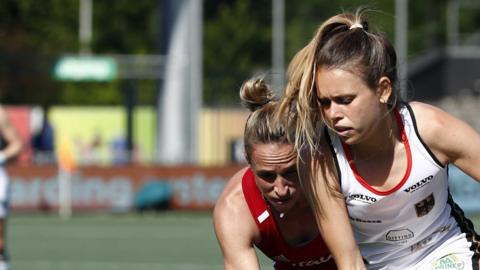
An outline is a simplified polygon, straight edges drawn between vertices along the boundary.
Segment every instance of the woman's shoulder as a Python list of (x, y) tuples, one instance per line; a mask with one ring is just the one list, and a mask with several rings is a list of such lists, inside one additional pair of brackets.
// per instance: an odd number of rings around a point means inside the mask
[(216, 233), (220, 240), (221, 241), (228, 241), (232, 239), (246, 238), (250, 242), (259, 239), (259, 231), (251, 214), (242, 191), (242, 179), (248, 168), (243, 168), (236, 173), (229, 181), (216, 203), (213, 212), (213, 221)]
[(437, 132), (441, 129), (445, 128), (446, 121), (448, 114), (439, 108), (432, 105), (420, 102), (410, 102), (409, 104), (413, 112), (420, 132), (423, 133)]
[(229, 209), (226, 211), (231, 211), (236, 208), (239, 208), (243, 201), (242, 180), (249, 167), (245, 167), (240, 170), (233, 175), (227, 183), (224, 189), (216, 203), (216, 208), (225, 209), (223, 208)]
[(420, 102), (411, 102), (410, 105), (414, 114), (419, 135), (423, 141), (442, 164), (447, 162), (446, 149), (450, 147), (451, 141), (447, 135), (450, 133), (449, 130), (455, 126), (455, 118), (441, 109), (432, 105)]

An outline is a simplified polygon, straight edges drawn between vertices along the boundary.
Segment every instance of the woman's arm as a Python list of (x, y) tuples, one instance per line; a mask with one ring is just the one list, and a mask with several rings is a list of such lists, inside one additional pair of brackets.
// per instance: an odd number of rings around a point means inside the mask
[[(355, 240), (348, 214), (344, 198), (341, 192), (335, 166), (334, 161), (326, 142), (322, 142), (323, 151), (313, 159), (309, 158), (310, 154), (303, 151), (302, 158), (299, 162), (299, 166), (300, 178), (305, 194), (310, 202), (315, 215), (320, 232), (334, 259), (339, 270), (359, 270), (366, 269), (360, 252)], [(304, 165), (311, 164), (308, 166)]]
[(353, 234), (345, 204), (344, 199), (342, 198), (331, 197), (327, 199), (325, 198), (319, 201), (324, 205), (323, 217), (317, 217), (319, 228), (326, 244), (327, 244), (337, 265), (339, 270), (348, 269), (365, 269), (364, 263)]
[(6, 147), (0, 152), (0, 165), (9, 160), (19, 155), (22, 149), (22, 142), (19, 135), (18, 135), (17, 131), (13, 126), (9, 120), (7, 115), (3, 108), (0, 108), (0, 133), (2, 137), (6, 143)]
[(253, 243), (256, 236), (255, 233), (256, 224), (251, 216), (243, 195), (240, 184), (244, 169), (242, 173), (238, 173), (232, 178), (217, 202), (214, 209), (213, 218), (215, 232), (224, 258), (224, 270), (241, 270), (246, 269), (261, 270)]

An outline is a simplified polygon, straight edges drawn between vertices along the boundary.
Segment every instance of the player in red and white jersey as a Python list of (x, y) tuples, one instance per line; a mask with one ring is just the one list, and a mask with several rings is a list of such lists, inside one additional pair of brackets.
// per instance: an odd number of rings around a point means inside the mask
[[(224, 269), (260, 269), (255, 250), (255, 246), (274, 261), (274, 268), (278, 270), (312, 269), (337, 269), (334, 261), (321, 236), (312, 210), (299, 185), (297, 167), (297, 156), (292, 144), (288, 142), (284, 127), (273, 125), (274, 111), (277, 103), (272, 100), (272, 94), (263, 80), (251, 79), (242, 86), (242, 99), (255, 108), (247, 120), (244, 137), (246, 157), (250, 166), (241, 170), (232, 177), (215, 205), (214, 214), (215, 231), (224, 256)], [(342, 266), (348, 266), (358, 262), (363, 265), (359, 252), (354, 242), (353, 233), (349, 234), (340, 243), (344, 252), (339, 261)], [(348, 267), (342, 269), (353, 269)]]

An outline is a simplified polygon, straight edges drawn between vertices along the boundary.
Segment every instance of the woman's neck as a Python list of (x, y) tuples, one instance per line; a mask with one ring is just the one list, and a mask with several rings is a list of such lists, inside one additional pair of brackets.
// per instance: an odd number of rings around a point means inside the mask
[(394, 111), (388, 113), (386, 117), (379, 121), (377, 126), (373, 128), (373, 130), (366, 139), (359, 143), (351, 146), (350, 147), (354, 160), (366, 160), (374, 158), (379, 158), (392, 155), (396, 146), (398, 142), (401, 142), (401, 138), (396, 118)]

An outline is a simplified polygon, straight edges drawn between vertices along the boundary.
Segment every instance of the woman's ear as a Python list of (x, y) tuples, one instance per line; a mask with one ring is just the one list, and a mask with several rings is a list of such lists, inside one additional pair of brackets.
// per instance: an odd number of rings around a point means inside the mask
[(388, 77), (384, 76), (382, 76), (379, 80), (379, 81), (377, 89), (377, 95), (381, 103), (387, 103), (392, 93), (392, 85), (391, 81)]

